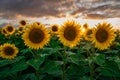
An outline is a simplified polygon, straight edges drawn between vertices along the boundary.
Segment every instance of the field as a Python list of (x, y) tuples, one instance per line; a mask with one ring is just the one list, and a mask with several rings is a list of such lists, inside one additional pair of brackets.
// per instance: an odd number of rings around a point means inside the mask
[(111, 24), (106, 22), (97, 24), (95, 28), (89, 28), (89, 24), (87, 24), (87, 23), (82, 26), (78, 23), (72, 20), (73, 21), (67, 21), (61, 25), (62, 26), (56, 24), (52, 25), (50, 29), (45, 28), (45, 27), (42, 23), (36, 22), (29, 24), (28, 24), (23, 20), (24, 21), (20, 21), (20, 25), (18, 28), (14, 28), (14, 27), (10, 25), (6, 25), (5, 27), (1, 28), (0, 39), (0, 80), (120, 80), (120, 31), (112, 29), (112, 28)]

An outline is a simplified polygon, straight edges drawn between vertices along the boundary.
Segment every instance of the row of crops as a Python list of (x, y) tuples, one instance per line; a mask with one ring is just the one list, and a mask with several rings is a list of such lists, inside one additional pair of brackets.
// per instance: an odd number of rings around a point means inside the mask
[(0, 80), (120, 80), (120, 32), (119, 30), (115, 30), (111, 24), (106, 22), (101, 23), (97, 23), (93, 28), (89, 27), (89, 24), (85, 23), (84, 25), (81, 25), (73, 20), (69, 20), (65, 22), (61, 25), (55, 24), (51, 25), (50, 28), (44, 27), (46, 26), (39, 22), (34, 22), (30, 24), (28, 24), (25, 20), (21, 20), (19, 23), (19, 27), (15, 28), (15, 27), (9, 24), (5, 26), (3, 26), (0, 30)]

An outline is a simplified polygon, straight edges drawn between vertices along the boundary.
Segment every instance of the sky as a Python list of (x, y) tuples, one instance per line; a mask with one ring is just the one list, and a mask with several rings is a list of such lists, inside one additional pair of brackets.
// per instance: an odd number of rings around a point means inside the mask
[(24, 19), (31, 23), (32, 22), (38, 21), (43, 23), (44, 24), (62, 24), (67, 20), (73, 19), (81, 24), (81, 25), (85, 23), (89, 23), (92, 28), (95, 24), (96, 24), (100, 22), (104, 22), (105, 21), (109, 22), (114, 26), (117, 28), (120, 28), (120, 0), (0, 0), (0, 25), (2, 24), (9, 23), (14, 24), (18, 24), (19, 21)]

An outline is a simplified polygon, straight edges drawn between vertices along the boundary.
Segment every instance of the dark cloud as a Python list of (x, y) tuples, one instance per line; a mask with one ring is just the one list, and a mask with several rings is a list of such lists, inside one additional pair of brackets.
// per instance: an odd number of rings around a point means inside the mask
[(49, 16), (62, 17), (66, 16), (66, 13), (68, 13), (72, 16), (77, 15), (79, 17), (78, 13), (79, 15), (80, 13), (84, 16), (86, 17), (84, 18), (96, 18), (94, 19), (99, 18), (120, 17), (120, 0), (1, 0), (0, 3), (0, 13), (3, 13), (0, 16), (6, 18), (13, 18), (17, 16), (18, 15), (26, 16), (31, 17), (36, 17)]
[(0, 5), (0, 12), (4, 12), (6, 16), (7, 15), (11, 16), (19, 14), (21, 15), (28, 16), (38, 16), (51, 15), (55, 15), (59, 13), (59, 10), (58, 12), (54, 6), (57, 6), (53, 3), (49, 2), (46, 0), (2, 0), (0, 3), (1, 7)]
[(95, 14), (87, 14), (87, 18), (92, 19), (105, 19), (107, 17), (105, 15)]
[[(49, 15), (53, 15), (55, 16), (60, 13), (58, 9), (57, 11), (57, 9), (60, 5), (58, 1), (59, 0), (52, 0), (52, 2), (49, 1), (51, 0), (1, 0), (0, 5), (0, 11), (2, 14), (3, 12), (5, 16), (14, 16), (19, 14), (25, 16), (40, 16)], [(57, 3), (59, 4), (56, 4)]]

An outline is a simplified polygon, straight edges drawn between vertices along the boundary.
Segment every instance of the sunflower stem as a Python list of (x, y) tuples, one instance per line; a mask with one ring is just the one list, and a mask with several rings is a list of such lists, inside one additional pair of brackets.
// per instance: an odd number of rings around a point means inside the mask
[(33, 56), (36, 60), (38, 57), (37, 50), (33, 50), (32, 53)]
[(94, 48), (90, 54), (90, 59), (89, 63), (90, 71), (90, 80), (93, 80), (94, 74), (94, 61), (93, 61), (95, 53), (96, 53), (95, 48)]
[(62, 73), (63, 71), (62, 76), (62, 80), (65, 80), (65, 73), (66, 61), (66, 48), (64, 47), (63, 60), (63, 62)]
[[(34, 59), (38, 59), (38, 57), (37, 50), (33, 50), (32, 55), (33, 53)], [(39, 80), (40, 73), (39, 70), (40, 69), (36, 70), (36, 80)]]

